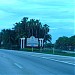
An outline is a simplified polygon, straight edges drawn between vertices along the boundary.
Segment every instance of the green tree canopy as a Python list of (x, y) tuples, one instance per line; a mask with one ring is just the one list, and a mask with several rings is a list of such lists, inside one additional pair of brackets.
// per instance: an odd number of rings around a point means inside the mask
[(20, 37), (24, 37), (27, 38), (33, 35), (34, 36), (37, 38), (44, 38), (45, 42), (48, 41), (50, 42), (51, 40), (51, 36), (52, 35), (48, 34), (49, 30), (49, 26), (46, 24), (44, 25), (43, 26), (39, 20), (31, 19), (29, 21), (27, 17), (24, 17), (21, 22), (17, 23), (15, 23), (14, 29), (16, 33), (18, 40)]
[(70, 50), (74, 51), (75, 47), (75, 35), (70, 37), (69, 38), (65, 36), (61, 37), (60, 37), (56, 40), (55, 47), (55, 48), (60, 49), (66, 50)]
[(35, 19), (37, 20), (33, 19), (28, 19), (28, 17), (24, 17), (20, 22), (17, 22), (15, 23), (13, 28), (11, 29), (3, 29), (0, 33), (0, 42), (3, 41), (3, 46), (6, 47), (7, 45), (7, 48), (10, 44), (10, 47), (14, 45), (19, 45), (20, 40), (19, 42), (20, 38), (24, 37), (27, 38), (28, 38), (32, 36), (33, 36), (39, 39), (40, 38), (44, 38), (44, 42), (48, 42), (47, 41), (51, 42), (51, 35), (49, 33), (49, 26), (46, 24), (42, 25), (42, 23), (40, 21), (40, 20)]

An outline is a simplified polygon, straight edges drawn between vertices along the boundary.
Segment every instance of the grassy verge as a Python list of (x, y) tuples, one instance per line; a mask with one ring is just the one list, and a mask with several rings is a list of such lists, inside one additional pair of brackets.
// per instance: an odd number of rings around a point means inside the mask
[[(32, 48), (25, 48), (20, 50), (25, 51), (32, 52)], [(33, 52), (39, 52), (41, 51), (37, 48), (33, 48)]]
[[(56, 50), (54, 51), (54, 55), (59, 55), (66, 56), (70, 56), (75, 57), (75, 53), (68, 53)], [(41, 49), (33, 48), (33, 52), (43, 53), (48, 54), (53, 54), (53, 50), (49, 49), (51, 50), (47, 50)], [(22, 49), (22, 51), (25, 51), (32, 52), (32, 48), (26, 48)]]
[[(54, 55), (59, 55), (66, 56), (70, 56), (75, 57), (75, 53), (71, 53), (61, 52), (56, 51), (55, 50)], [(53, 52), (51, 51), (47, 51), (49, 52), (42, 52), (48, 54), (53, 54)]]

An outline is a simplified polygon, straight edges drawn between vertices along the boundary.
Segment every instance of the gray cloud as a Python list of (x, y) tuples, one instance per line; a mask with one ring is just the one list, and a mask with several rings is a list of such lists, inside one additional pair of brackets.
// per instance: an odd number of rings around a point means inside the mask
[[(74, 3), (73, 1), (75, 0), (0, 0), (0, 30), (4, 28), (12, 28), (14, 23), (17, 22), (21, 21), (21, 19), (25, 16), (30, 18), (39, 19), (40, 19), (40, 20), (43, 24), (47, 23), (51, 28), (50, 34), (51, 33), (53, 37), (55, 36), (56, 38), (60, 36), (66, 35), (68, 36), (72, 35), (72, 34), (74, 31), (73, 27), (75, 22), (74, 17)], [(54, 37), (53, 41), (55, 39)]]

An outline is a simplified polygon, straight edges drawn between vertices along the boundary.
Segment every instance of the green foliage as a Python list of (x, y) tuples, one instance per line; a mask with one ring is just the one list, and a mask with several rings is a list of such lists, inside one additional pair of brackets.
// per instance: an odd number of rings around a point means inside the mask
[(60, 37), (56, 40), (55, 47), (57, 49), (70, 50), (74, 51), (75, 47), (75, 35), (70, 37), (69, 38), (64, 36), (62, 37)]
[[(52, 35), (48, 34), (49, 30), (49, 26), (47, 24), (43, 25), (41, 23), (39, 20), (31, 19), (29, 21), (28, 17), (24, 17), (20, 22), (14, 24), (14, 28), (13, 26), (12, 30), (8, 29), (3, 29), (0, 33), (0, 46), (3, 46), (5, 48), (11, 48), (12, 50), (12, 47), (17, 47), (18, 46), (19, 47), (20, 42), (20, 38), (24, 37), (27, 38), (31, 37), (32, 35), (39, 39), (40, 38), (44, 38), (44, 42), (48, 42), (47, 41), (51, 42), (51, 36)], [(3, 42), (3, 45), (1, 45), (1, 42)]]
[(0, 40), (1, 38), (1, 42), (3, 42), (2, 46), (5, 48), (7, 48), (11, 49), (11, 46), (15, 44), (16, 44), (15, 39), (15, 31), (14, 30), (6, 29), (7, 30), (3, 29), (0, 36), (1, 36)]
[(49, 30), (49, 26), (47, 24), (43, 25), (41, 23), (39, 20), (31, 19), (29, 21), (27, 17), (24, 17), (21, 22), (17, 23), (15, 23), (14, 31), (15, 30), (17, 36), (16, 39), (18, 39), (22, 37), (28, 38), (32, 36), (32, 35), (37, 38), (39, 39), (40, 38), (44, 38), (44, 42), (48, 42), (47, 41), (51, 42), (51, 36), (52, 35), (48, 34)]
[(46, 43), (45, 46), (45, 48), (52, 48), (52, 43)]

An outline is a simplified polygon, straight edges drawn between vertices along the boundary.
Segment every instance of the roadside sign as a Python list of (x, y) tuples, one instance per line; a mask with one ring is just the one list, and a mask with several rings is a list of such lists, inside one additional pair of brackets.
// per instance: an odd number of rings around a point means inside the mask
[(36, 38), (33, 36), (29, 37), (31, 38), (27, 38), (27, 46), (36, 47), (38, 46), (38, 38)]

